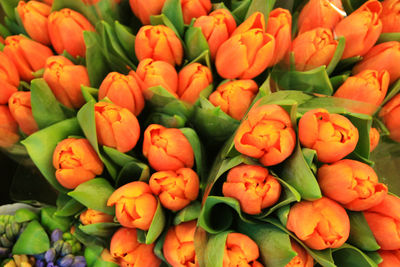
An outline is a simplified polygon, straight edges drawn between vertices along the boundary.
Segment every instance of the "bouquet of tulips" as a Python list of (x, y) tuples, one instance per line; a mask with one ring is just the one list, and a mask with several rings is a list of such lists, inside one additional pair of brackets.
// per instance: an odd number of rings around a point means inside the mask
[[(53, 189), (40, 188), (40, 196), (57, 192), (57, 201), (40, 205), (39, 210), (19, 209), (12, 215), (0, 215), (0, 256), (5, 266), (111, 267), (116, 266), (152, 267), (234, 267), (238, 266), (265, 267), (315, 266), (334, 267), (400, 267), (400, 189), (398, 169), (400, 144), (400, 0), (233, 0), (225, 1), (193, 0), (0, 0), (4, 15), (0, 30), (0, 148), (15, 159), (28, 158)], [(30, 177), (21, 176), (19, 182), (27, 181)]]

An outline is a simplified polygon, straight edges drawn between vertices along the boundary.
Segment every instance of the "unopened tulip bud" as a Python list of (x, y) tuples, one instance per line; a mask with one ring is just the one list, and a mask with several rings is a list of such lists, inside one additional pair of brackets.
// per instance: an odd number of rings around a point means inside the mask
[(388, 130), (390, 131), (390, 138), (398, 142), (400, 142), (400, 122), (399, 118), (400, 114), (400, 94), (398, 94), (390, 100), (381, 110), (379, 114)]
[(0, 105), (0, 147), (7, 148), (12, 147), (19, 139), (20, 138), (18, 132), (18, 125), (14, 118), (9, 110), (8, 106), (4, 105)]
[(28, 135), (31, 135), (39, 129), (37, 124), (34, 118), (32, 113), (31, 100), (31, 93), (29, 92), (19, 91), (10, 96), (9, 103), (9, 108), (12, 115), (17, 122), (22, 132)]
[(198, 63), (193, 63), (186, 66), (179, 72), (178, 77), (179, 81), (178, 94), (181, 100), (194, 104), (198, 98), (201, 92), (209, 86), (213, 82), (212, 74), (209, 68)]
[(212, 4), (210, 0), (181, 0), (181, 5), (184, 22), (186, 24), (190, 24), (192, 18), (199, 18), (197, 17), (208, 15), (212, 7)]
[(165, 0), (129, 0), (130, 6), (135, 16), (140, 19), (141, 23), (147, 25), (145, 24), (150, 24), (150, 16), (154, 15), (158, 15), (161, 14), (161, 11), (164, 4)]

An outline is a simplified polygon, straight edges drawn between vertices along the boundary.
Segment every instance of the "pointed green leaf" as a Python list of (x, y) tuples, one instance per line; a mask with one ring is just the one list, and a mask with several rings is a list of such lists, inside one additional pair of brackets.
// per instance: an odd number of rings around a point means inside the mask
[(232, 14), (234, 17), (237, 24), (238, 25), (242, 23), (245, 19), (248, 12), (249, 7), (252, 2), (251, 0), (246, 0), (242, 1), (235, 1), (235, 3), (232, 3)]
[(265, 24), (266, 26), (268, 24), (268, 20), (270, 11), (273, 9), (275, 2), (275, 0), (267, 0), (269, 1), (261, 0), (252, 0), (250, 5), (247, 11), (246, 18), (246, 19), (256, 12), (262, 12), (260, 13), (264, 14)]
[(180, 130), (185, 136), (189, 142), (193, 150), (195, 159), (196, 167), (196, 171), (199, 176), (200, 180), (200, 181), (204, 180), (207, 174), (207, 171), (205, 163), (205, 154), (204, 149), (196, 132), (191, 128), (181, 128)]
[(179, 32), (175, 26), (171, 21), (165, 14), (161, 14), (161, 15), (150, 16), (150, 21), (152, 25), (164, 25), (173, 30), (178, 38), (182, 41)]
[(92, 87), (98, 88), (103, 80), (110, 71), (110, 70), (106, 63), (105, 65), (106, 59), (102, 53), (100, 36), (94, 32), (84, 31), (84, 37), (86, 48), (86, 65), (90, 81)]
[(202, 32), (202, 29), (198, 27), (189, 26), (189, 27), (185, 34), (185, 41), (187, 49), (186, 54), (188, 58), (189, 61), (196, 59), (199, 56), (205, 51), (209, 51), (209, 48), (208, 43)]
[(396, 32), (392, 32), (394, 33), (383, 33), (380, 35), (378, 40), (377, 43), (382, 43), (392, 41), (400, 41), (400, 33)]
[(50, 248), (50, 242), (49, 238), (47, 234), (38, 221), (34, 220), (29, 223), (27, 227), (24, 231), (20, 236), (14, 246), (11, 254), (20, 255), (34, 255), (42, 253), (46, 251)]
[(194, 201), (188, 206), (178, 212), (175, 216), (173, 222), (174, 225), (178, 225), (181, 223), (186, 222), (197, 219), (200, 213), (201, 209), (201, 203), (197, 201)]
[(339, 248), (333, 250), (333, 255), (334, 261), (337, 266), (342, 266), (363, 267), (378, 267), (378, 265), (370, 258), (359, 249), (355, 247), (348, 244), (344, 244)]
[(161, 201), (158, 201), (158, 205), (149, 229), (145, 234), (145, 242), (146, 244), (150, 244), (154, 243), (156, 239), (160, 236), (165, 226), (166, 222), (166, 220), (163, 208), (160, 202)]
[(51, 206), (43, 208), (42, 207), (41, 214), (41, 224), (50, 232), (54, 231), (55, 229), (59, 229), (63, 232), (65, 232), (69, 231), (72, 222), (70, 217), (63, 217), (55, 215), (55, 213), (57, 209), (54, 207), (49, 207)]
[(15, 20), (15, 8), (18, 6), (19, 0), (8, 0), (6, 1), (4, 0), (0, 1), (0, 2), (2, 9), (7, 17), (8, 17), (12, 20)]
[(98, 19), (94, 10), (91, 6), (87, 5), (82, 1), (68, 0), (54, 0), (52, 6), (52, 12), (54, 11), (58, 11), (64, 8), (68, 8), (80, 13), (88, 19), (92, 24), (93, 25), (95, 25), (98, 20)]
[(164, 14), (171, 22), (175, 27), (180, 36), (183, 36), (184, 28), (184, 24), (182, 11), (181, 6), (181, 1), (179, 0), (166, 0), (162, 9), (162, 14)]
[(64, 217), (73, 216), (77, 214), (83, 210), (84, 208), (84, 206), (80, 203), (75, 200), (75, 199), (69, 198), (71, 199), (62, 206), (58, 207), (57, 211), (54, 213), (56, 216), (60, 216)]
[(135, 52), (135, 41), (136, 37), (132, 33), (130, 29), (126, 26), (121, 24), (117, 21), (115, 21), (115, 25), (114, 26), (116, 35), (121, 45), (124, 50), (126, 55), (134, 62), (138, 62)]
[(361, 249), (365, 251), (375, 251), (380, 249), (380, 247), (377, 243), (371, 230), (362, 212), (347, 211), (349, 216), (350, 222), (350, 234), (348, 242)]
[(92, 245), (85, 248), (84, 255), (88, 267), (92, 267), (97, 259), (101, 257), (100, 256), (104, 248), (101, 246)]
[(34, 220), (38, 220), (39, 219), (38, 215), (34, 212), (28, 209), (24, 208), (20, 209), (18, 209), (15, 213), (15, 218), (16, 222), (20, 223), (27, 222)]
[(326, 69), (326, 71), (328, 74), (328, 75), (332, 74), (334, 70), (339, 62), (341, 58), (345, 48), (345, 38), (342, 36), (338, 38), (338, 44), (334, 54), (331, 60)]
[(400, 79), (397, 79), (395, 83), (392, 84), (388, 90), (388, 92), (384, 100), (381, 105), (382, 106), (384, 105), (400, 92)]
[[(97, 236), (91, 235), (89, 235), (83, 232), (79, 227), (79, 225), (75, 224), (75, 230), (73, 234), (74, 237), (86, 247), (91, 246), (109, 247), (109, 242), (108, 242), (103, 238)], [(93, 266), (96, 266), (95, 265), (100, 259), (93, 263)], [(110, 264), (112, 263), (108, 262), (106, 262)], [(115, 266), (115, 265), (116, 264), (112, 265)]]
[(80, 230), (88, 235), (92, 235), (106, 238), (111, 237), (113, 233), (120, 225), (116, 223), (95, 223), (93, 224), (83, 225), (79, 225)]
[(212, 235), (209, 239), (206, 246), (205, 257), (205, 266), (208, 267), (222, 267), (223, 265), (223, 259), (225, 247), (226, 240), (229, 233), (227, 230), (226, 232), (222, 232), (216, 235)]
[(98, 89), (90, 87), (87, 87), (82, 85), (81, 88), (82, 93), (84, 98), (86, 101), (87, 102), (94, 101), (92, 102), (97, 102), (98, 94)]

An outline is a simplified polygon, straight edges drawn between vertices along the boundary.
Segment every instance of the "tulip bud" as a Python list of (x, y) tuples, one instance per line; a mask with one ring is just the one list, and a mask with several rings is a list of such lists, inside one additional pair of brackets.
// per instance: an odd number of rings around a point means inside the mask
[(153, 251), (155, 245), (154, 243), (149, 245), (139, 243), (137, 240), (137, 233), (136, 229), (122, 228), (116, 231), (112, 237), (110, 245), (110, 251), (112, 256), (118, 259), (120, 266), (126, 267), (130, 266), (151, 267), (155, 267), (161, 265), (161, 260), (156, 257)]
[(304, 147), (310, 148), (316, 150), (319, 162), (330, 163), (340, 160), (352, 152), (356, 147), (359, 137), (357, 128), (344, 116), (337, 114), (331, 114), (326, 110), (321, 108), (308, 111), (300, 119), (298, 127), (299, 140)]
[(31, 94), (32, 93), (28, 92), (19, 91), (10, 96), (9, 103), (9, 108), (12, 115), (17, 122), (22, 132), (28, 135), (32, 134), (38, 130), (38, 126), (34, 118), (32, 113), (31, 102)]
[(91, 24), (83, 15), (73, 10), (66, 8), (59, 11), (55, 11), (50, 14), (48, 22), (48, 27), (49, 35), (52, 45), (58, 54), (62, 54), (64, 50), (74, 57), (81, 56), (79, 57), (84, 57), (86, 52), (86, 48), (83, 36), (83, 31), (95, 31), (94, 27)]
[(67, 138), (60, 142), (54, 150), (53, 159), (53, 165), (56, 169), (56, 177), (59, 183), (66, 188), (73, 189), (79, 185), (99, 175), (103, 172), (103, 164), (97, 154), (92, 147), (87, 139)]
[(273, 61), (272, 59), (272, 64), (276, 64), (282, 60), (287, 53), (291, 43), (292, 19), (291, 13), (287, 9), (277, 8), (270, 12), (268, 20), (267, 28), (266, 29), (266, 33), (271, 34), (275, 39), (275, 53)]
[(131, 71), (130, 74), (136, 78), (136, 80), (140, 86), (145, 99), (151, 99), (152, 94), (149, 88), (157, 86), (161, 86), (169, 92), (175, 96), (178, 89), (178, 75), (174, 67), (168, 63), (163, 61), (156, 61), (150, 58), (146, 58), (141, 61), (138, 66), (136, 72)]
[(197, 267), (199, 266), (195, 252), (194, 239), (196, 227), (196, 220), (192, 220), (194, 221), (185, 222), (178, 225), (172, 227), (168, 230), (163, 246), (163, 253), (166, 260), (170, 265), (175, 266), (184, 266)]
[(379, 18), (382, 8), (381, 3), (377, 0), (369, 0), (359, 8), (341, 21), (336, 25), (334, 30), (336, 37), (344, 36), (346, 40), (345, 47), (342, 57), (342, 59), (358, 56), (363, 56), (373, 47), (382, 31), (382, 24)]
[(258, 29), (265, 33), (265, 18), (263, 13), (259, 12), (255, 12), (250, 16), (238, 26), (232, 34), (231, 36), (243, 33), (254, 29)]
[(400, 250), (379, 250), (378, 252), (383, 261), (377, 266), (379, 267), (387, 267), (400, 266)]
[(213, 79), (212, 74), (209, 68), (198, 63), (191, 63), (183, 68), (179, 73), (178, 76), (179, 81), (178, 94), (181, 100), (194, 104), (198, 98), (201, 92), (208, 87), (212, 83)]
[(137, 18), (139, 18), (143, 25), (144, 24), (150, 24), (150, 16), (154, 15), (158, 15), (161, 14), (161, 10), (164, 5), (165, 0), (129, 0), (130, 6), (132, 10), (132, 11)]
[(19, 82), (19, 76), (18, 71), (13, 62), (6, 54), (0, 51), (0, 105), (2, 105), (7, 104), (9, 99), (12, 94), (18, 91), (17, 86), (18, 88)]
[(252, 165), (241, 165), (231, 169), (228, 174), (226, 182), (224, 182), (222, 190), (224, 197), (232, 197), (238, 200), (241, 208), (244, 212), (252, 215), (261, 213), (262, 210), (275, 204), (279, 199), (281, 191), (281, 186), (277, 180), (273, 176), (269, 174), (267, 169), (260, 166)]
[(379, 115), (390, 132), (390, 138), (398, 142), (400, 142), (400, 122), (399, 118), (400, 114), (400, 94), (398, 94), (390, 100), (381, 110), (379, 114)]
[(50, 45), (50, 41), (49, 37), (47, 24), (48, 22), (48, 17), (51, 12), (51, 6), (47, 5), (47, 4), (36, 1), (30, 1), (28, 2), (20, 1), (17, 7), (17, 11), (24, 27), (26, 31), (32, 39), (45, 45)]
[(293, 205), (291, 208), (289, 213), (286, 228), (291, 231), (310, 248), (318, 250), (322, 250), (328, 248), (337, 248), (344, 244), (349, 237), (350, 229), (350, 221), (345, 209), (335, 202), (325, 197), (319, 199), (314, 201), (302, 201)]
[(105, 213), (88, 208), (88, 209), (80, 214), (80, 220), (83, 225), (86, 225), (98, 223), (113, 222), (113, 216)]
[(396, 32), (400, 32), (400, 1), (398, 0), (385, 0), (381, 2), (382, 4), (382, 12), (380, 16), (380, 19), (382, 23), (382, 31), (383, 33)]
[(90, 86), (90, 83), (88, 73), (86, 67), (81, 65), (74, 65), (71, 61), (66, 58), (62, 56), (52, 56), (47, 59), (44, 73), (43, 77), (46, 82), (49, 86), (53, 92), (58, 101), (64, 105), (70, 108), (80, 108), (85, 102), (81, 90), (81, 86)]
[(180, 41), (176, 35), (173, 30), (163, 25), (158, 25), (154, 26), (148, 25), (140, 28), (140, 29), (136, 36), (135, 43), (135, 51), (137, 59), (140, 61), (146, 58), (151, 58), (154, 60), (159, 60), (167, 62), (173, 66), (182, 64), (183, 50), (182, 45)]
[(196, 20), (193, 26), (196, 27), (200, 27), (204, 36), (207, 40), (210, 51), (211, 58), (214, 60), (218, 49), (222, 43), (228, 39), (236, 27), (236, 23), (233, 17), (230, 12), (226, 9), (217, 9), (212, 12), (207, 16), (202, 16), (197, 19)]
[(6, 44), (3, 51), (14, 63), (18, 71), (21, 78), (25, 81), (30, 82), (34, 77), (32, 73), (44, 68), (47, 58), (53, 55), (52, 51), (46, 46), (19, 35), (11, 36), (6, 38), (5, 43)]
[(291, 155), (294, 149), (296, 142), (296, 136), (292, 126), (291, 120), (288, 113), (281, 107), (272, 103), (271, 105), (265, 105), (252, 109), (249, 113), (247, 119), (242, 122), (237, 131), (234, 140), (236, 150), (243, 154), (254, 158), (258, 158), (263, 165), (268, 166), (279, 164)]
[(135, 147), (140, 135), (140, 126), (137, 119), (129, 110), (107, 102), (99, 102), (95, 104), (95, 112), (96, 130), (99, 144), (115, 148), (121, 152), (126, 152), (131, 150)]
[(99, 100), (107, 97), (115, 104), (131, 111), (135, 116), (139, 115), (144, 107), (144, 100), (143, 95), (139, 86), (137, 82), (133, 76), (129, 75), (125, 75), (115, 72), (110, 72), (106, 77), (101, 84), (99, 90)]
[(206, 16), (211, 11), (212, 5), (210, 0), (181, 0), (181, 5), (184, 22), (186, 24), (190, 24), (193, 18), (197, 18), (201, 16)]
[[(100, 256), (103, 261), (109, 262), (113, 263), (118, 264), (117, 258), (116, 260), (111, 254), (109, 250), (105, 248), (102, 252)], [(86, 263), (86, 261), (84, 257), (83, 258), (80, 262)], [(77, 258), (76, 256), (75, 259)]]
[(151, 167), (158, 171), (166, 171), (170, 170), (174, 171), (183, 168), (192, 168), (194, 163), (194, 152), (189, 142), (182, 132), (178, 129), (172, 128), (166, 128), (161, 125), (153, 124), (148, 126), (144, 133), (143, 150), (143, 154), (148, 160)]
[(379, 142), (380, 136), (380, 135), (377, 129), (371, 127), (369, 134), (370, 140), (370, 152), (372, 152), (377, 146)]
[(256, 243), (246, 235), (239, 233), (229, 233), (227, 236), (223, 258), (223, 267), (238, 266), (264, 267), (263, 265), (256, 260), (259, 258), (259, 249)]
[(295, 241), (292, 239), (290, 239), (292, 249), (298, 254), (284, 267), (313, 267), (314, 265), (314, 261), (310, 254), (308, 254), (306, 250), (302, 247)]

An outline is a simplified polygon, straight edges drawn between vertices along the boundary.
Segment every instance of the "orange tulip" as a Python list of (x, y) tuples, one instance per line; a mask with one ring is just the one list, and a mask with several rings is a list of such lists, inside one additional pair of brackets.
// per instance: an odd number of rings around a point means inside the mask
[[(99, 2), (101, 1), (99, 0), (83, 0), (81, 1), (88, 5), (94, 5), (98, 3)], [(120, 2), (120, 0), (113, 0), (112, 2), (116, 4), (119, 4)]]
[(99, 211), (88, 208), (87, 210), (86, 210), (80, 214), (80, 220), (83, 225), (87, 225), (91, 224), (102, 223), (113, 222), (113, 216)]
[(154, 15), (158, 15), (161, 14), (161, 11), (164, 4), (165, 0), (129, 0), (130, 6), (132, 10), (132, 11), (137, 18), (139, 18), (143, 25), (144, 24), (150, 24), (150, 16)]
[(41, 2), (43, 2), (51, 6), (53, 4), (54, 0), (41, 0)]
[(19, 141), (18, 126), (17, 122), (14, 119), (11, 114), (7, 105), (0, 105), (0, 147), (7, 148), (8, 148), (12, 147), (15, 143)]
[(100, 255), (100, 258), (104, 261), (113, 263), (118, 265), (118, 263), (117, 259), (112, 256), (110, 252), (107, 248), (104, 248)]
[(51, 12), (51, 6), (47, 5), (47, 4), (36, 1), (30, 1), (28, 2), (20, 1), (17, 7), (17, 11), (24, 27), (26, 31), (32, 39), (45, 45), (50, 45), (50, 41), (49, 37), (47, 24), (48, 22), (48, 17)]
[(363, 56), (373, 47), (382, 31), (382, 24), (379, 18), (382, 8), (381, 3), (377, 0), (369, 0), (359, 8), (341, 21), (336, 25), (334, 30), (336, 37), (344, 36), (346, 40), (345, 47), (342, 57), (342, 59), (358, 56)]
[(390, 138), (398, 142), (400, 142), (400, 120), (398, 119), (400, 115), (400, 94), (398, 94), (388, 102), (382, 109), (379, 114), (386, 126), (390, 132)]
[[(296, 70), (301, 71), (305, 71), (310, 70), (323, 65), (327, 66), (330, 62), (336, 50), (338, 43), (334, 38), (331, 30), (326, 28), (315, 28), (315, 29), (305, 32), (299, 35), (293, 40), (290, 51), (294, 53), (295, 66)], [(288, 58), (285, 59), (288, 61)]]
[(223, 267), (247, 266), (252, 267), (263, 267), (263, 265), (256, 260), (259, 258), (259, 249), (256, 243), (246, 235), (239, 233), (229, 233), (227, 236), (224, 253), (223, 260)]
[(136, 72), (132, 71), (131, 70), (130, 75), (134, 76), (140, 86), (145, 99), (151, 99), (152, 95), (151, 91), (147, 89), (156, 86), (161, 86), (169, 92), (175, 96), (178, 89), (178, 75), (174, 67), (168, 63), (163, 61), (156, 61), (150, 58), (146, 58), (141, 61), (138, 66)]
[(208, 87), (212, 83), (213, 79), (212, 74), (209, 68), (198, 63), (191, 63), (183, 68), (178, 75), (179, 83), (178, 90), (178, 94), (181, 100), (194, 104), (198, 98), (201, 92)]
[(321, 189), (324, 195), (342, 204), (347, 209), (355, 211), (360, 211), (368, 209), (382, 202), (388, 191), (387, 186), (378, 182), (378, 178), (374, 170), (366, 164), (353, 160), (345, 159), (336, 162), (330, 165), (323, 165), (318, 171), (318, 181)]
[(99, 100), (108, 97), (113, 103), (129, 110), (137, 117), (144, 108), (144, 99), (139, 85), (134, 77), (130, 75), (125, 75), (115, 72), (110, 72), (106, 77), (101, 84), (99, 88)]
[(4, 38), (0, 35), (0, 43), (2, 44), (6, 43), (5, 42)]
[(195, 252), (194, 239), (196, 227), (196, 220), (193, 221), (185, 222), (175, 226), (171, 227), (168, 231), (163, 245), (163, 253), (166, 260), (172, 267), (197, 267), (199, 266)]
[(196, 200), (199, 192), (199, 180), (198, 176), (192, 169), (186, 168), (181, 168), (175, 171), (160, 171), (153, 174), (150, 178), (149, 184), (152, 191), (155, 195), (159, 196), (162, 205), (168, 209), (175, 211), (181, 210), (185, 207), (191, 203), (189, 202)]
[(32, 113), (31, 102), (31, 93), (29, 92), (18, 91), (11, 95), (8, 102), (10, 111), (12, 115), (17, 122), (22, 132), (28, 135), (30, 135), (37, 131), (38, 131), (38, 126), (34, 118)]
[(383, 201), (379, 204), (364, 212), (365, 218), (378, 244), (382, 250), (396, 250), (400, 249), (400, 230), (398, 226), (400, 223), (400, 199), (392, 195), (387, 194)]
[(292, 126), (289, 115), (282, 107), (272, 104), (253, 108), (249, 113), (247, 119), (243, 121), (237, 131), (234, 139), (235, 147), (240, 153), (254, 158), (258, 158), (263, 165), (268, 166), (279, 164), (291, 155), (296, 143), (296, 136)]
[(292, 19), (291, 13), (287, 9), (277, 8), (270, 12), (267, 25), (266, 32), (274, 36), (275, 40), (275, 53), (274, 58), (272, 62), (275, 64), (281, 61), (287, 53), (291, 43)]
[(390, 78), (390, 84), (397, 80), (400, 76), (400, 66), (396, 62), (400, 61), (400, 42), (393, 41), (379, 44), (374, 47), (364, 56), (362, 61), (357, 64), (353, 69), (353, 73), (357, 74), (364, 70), (371, 69), (379, 71), (385, 70), (389, 72)]
[(370, 140), (370, 152), (371, 152), (376, 148), (378, 144), (380, 139), (380, 135), (377, 129), (371, 127), (369, 134)]
[(84, 57), (86, 53), (86, 47), (84, 41), (83, 35), (83, 31), (95, 31), (94, 27), (91, 24), (83, 15), (73, 10), (66, 8), (59, 11), (55, 11), (50, 14), (48, 22), (48, 26), (49, 36), (53, 47), (58, 54), (62, 54), (64, 50), (74, 57), (81, 56), (79, 57)]
[(300, 141), (303, 146), (309, 148), (316, 150), (319, 162), (330, 163), (340, 160), (352, 152), (356, 147), (359, 137), (357, 128), (344, 116), (337, 114), (331, 114), (325, 109), (320, 108), (306, 112), (301, 118), (299, 122), (298, 132)]
[(121, 152), (128, 152), (134, 148), (140, 136), (140, 126), (136, 117), (129, 110), (107, 102), (99, 102), (95, 104), (95, 112), (96, 130), (99, 144), (115, 148)]
[(302, 9), (298, 18), (298, 22), (299, 34), (312, 30), (319, 27), (325, 28), (333, 30), (337, 23), (342, 20), (342, 19), (345, 14), (343, 10), (342, 3), (340, 0), (310, 0)]
[(211, 57), (214, 60), (218, 49), (222, 43), (228, 39), (236, 27), (236, 23), (233, 17), (230, 12), (226, 9), (217, 9), (212, 12), (207, 16), (202, 16), (197, 19), (196, 20), (193, 26), (196, 27), (200, 27), (204, 36), (207, 40), (209, 46)]
[(259, 29), (263, 31), (261, 32), (265, 32), (265, 19), (263, 13), (259, 12), (255, 12), (250, 16), (238, 26), (232, 34), (232, 36), (234, 35), (241, 34), (250, 30), (257, 29)]
[(378, 252), (383, 261), (377, 266), (379, 267), (389, 267), (400, 266), (400, 250), (379, 250)]
[(85, 66), (79, 65), (75, 65), (68, 59), (62, 56), (52, 56), (47, 59), (43, 77), (44, 79), (51, 89), (58, 101), (67, 107), (77, 109), (81, 107), (85, 102), (81, 89), (81, 86), (90, 86), (88, 72)]
[(153, 251), (155, 245), (154, 243), (149, 245), (140, 243), (137, 240), (137, 230), (128, 228), (121, 228), (116, 231), (112, 237), (110, 245), (110, 252), (113, 257), (118, 259), (120, 266), (127, 267), (157, 267), (161, 265), (161, 260), (156, 257)]
[(226, 182), (224, 182), (222, 190), (224, 196), (234, 198), (238, 200), (241, 208), (245, 213), (252, 214), (258, 214), (262, 212), (262, 210), (275, 204), (279, 199), (281, 191), (281, 186), (274, 176), (270, 175), (267, 169), (260, 166), (252, 165), (241, 165), (231, 169), (228, 174)]
[(150, 25), (142, 26), (136, 36), (135, 43), (135, 51), (137, 59), (140, 61), (146, 58), (151, 58), (155, 60), (159, 60), (167, 62), (174, 66), (175, 65), (180, 65), (182, 62), (183, 54), (183, 50), (181, 42), (176, 35), (173, 30), (163, 25), (158, 25), (154, 26)]
[(153, 124), (148, 126), (144, 133), (143, 150), (143, 154), (148, 160), (151, 167), (158, 171), (167, 171), (171, 170), (174, 171), (183, 168), (192, 168), (194, 163), (194, 152), (188, 140), (179, 129), (171, 128), (166, 128), (161, 125)]
[(10, 96), (18, 90), (17, 88), (19, 84), (19, 75), (17, 69), (14, 64), (12, 60), (4, 53), (0, 51), (0, 105), (7, 104)]
[(124, 185), (116, 190), (109, 198), (107, 204), (109, 206), (116, 206), (116, 216), (120, 224), (125, 227), (134, 228), (138, 228), (142, 230), (148, 230), (150, 226), (157, 208), (157, 200), (152, 193), (148, 184), (140, 181), (136, 181)]
[(310, 254), (308, 254), (306, 250), (302, 247), (295, 241), (292, 239), (290, 239), (292, 249), (298, 254), (284, 267), (313, 267), (314, 265), (314, 261)]
[(398, 0), (385, 0), (382, 2), (382, 12), (380, 16), (380, 19), (382, 23), (382, 31), (383, 33), (392, 32), (400, 32), (400, 1)]
[(92, 179), (103, 172), (103, 164), (97, 154), (92, 147), (87, 139), (68, 138), (60, 142), (56, 147), (53, 154), (53, 165), (56, 169), (56, 177), (59, 183), (66, 188), (73, 189), (82, 183)]
[(233, 118), (237, 120), (241, 120), (245, 114), (257, 93), (258, 91), (258, 85), (252, 80), (235, 80), (224, 83), (217, 88), (209, 97), (210, 102), (215, 106), (219, 106), (221, 110)]
[(344, 244), (349, 237), (350, 229), (350, 225), (349, 218), (344, 208), (334, 201), (325, 197), (323, 197), (314, 201), (302, 201), (293, 205), (290, 210), (286, 227), (291, 231), (310, 248), (318, 250), (322, 250), (328, 248), (337, 248)]
[(181, 0), (181, 6), (183, 15), (184, 23), (186, 24), (190, 24), (193, 18), (197, 18), (201, 16), (206, 16), (211, 11), (212, 5), (210, 0)]
[(5, 43), (6, 44), (3, 51), (13, 62), (16, 67), (21, 78), (25, 81), (30, 82), (34, 77), (32, 73), (44, 68), (47, 58), (53, 55), (52, 51), (46, 46), (19, 35), (11, 36), (6, 38)]

